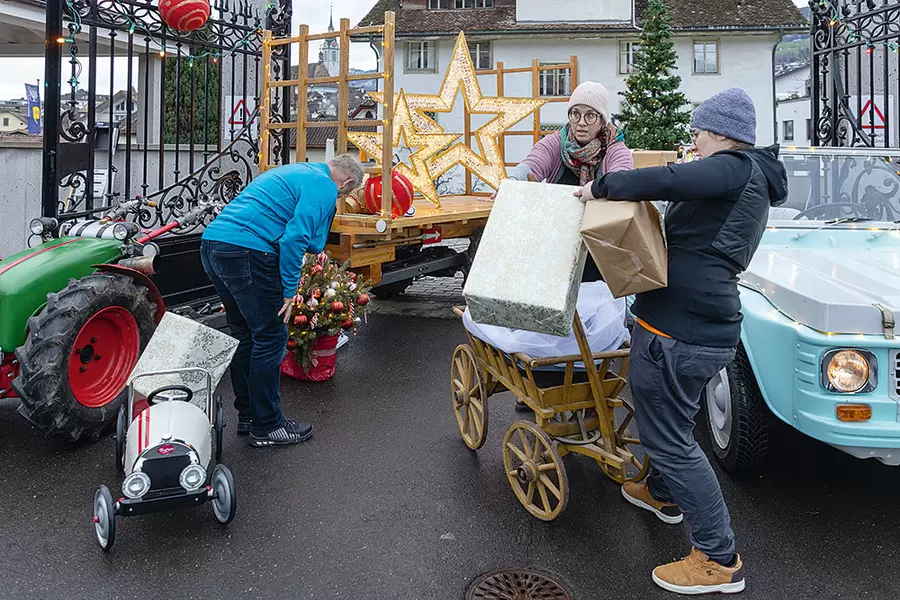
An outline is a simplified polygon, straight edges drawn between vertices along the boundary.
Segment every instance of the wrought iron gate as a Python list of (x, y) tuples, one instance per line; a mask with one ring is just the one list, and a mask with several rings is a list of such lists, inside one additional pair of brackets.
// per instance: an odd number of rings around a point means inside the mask
[(900, 35), (900, 0), (811, 0), (813, 65), (812, 80), (814, 121), (813, 144), (817, 146), (850, 146), (900, 148)]
[[(163, 24), (155, 0), (47, 0), (42, 213), (63, 221), (105, 214), (128, 201), (125, 218), (148, 228), (160, 227), (209, 199), (229, 202), (257, 173), (259, 127), (254, 108), (260, 98), (262, 28), (285, 34), (290, 32), (291, 0), (271, 0), (262, 8), (246, 0), (213, 0), (209, 22), (194, 33), (178, 32)], [(177, 306), (216, 296), (199, 263), (199, 225), (160, 239), (161, 271), (156, 280), (169, 306)], [(272, 63), (277, 79), (289, 71), (290, 58), (286, 46)], [(285, 95), (274, 96), (275, 109), (287, 117), (290, 103)], [(289, 144), (274, 142), (283, 161), (288, 162)], [(221, 118), (223, 113), (242, 118)]]

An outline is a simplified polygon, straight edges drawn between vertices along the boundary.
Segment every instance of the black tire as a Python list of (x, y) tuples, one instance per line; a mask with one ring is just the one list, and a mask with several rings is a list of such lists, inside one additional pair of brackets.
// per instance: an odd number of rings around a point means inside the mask
[(465, 285), (478, 249), (483, 232), (483, 228), (477, 228), (472, 234), (469, 239), (469, 244), (464, 252), (466, 260), (462, 269), (463, 273), (463, 284)]
[(127, 426), (128, 428), (127, 417), (127, 407), (123, 404), (119, 409), (117, 418), (116, 429), (116, 466), (119, 471), (124, 472), (125, 468), (126, 440)]
[(224, 410), (222, 405), (221, 398), (217, 398), (215, 405), (215, 422), (214, 426), (215, 432), (215, 445), (216, 443), (215, 455), (217, 463), (221, 461), (224, 433)]
[(225, 465), (219, 464), (213, 470), (210, 479), (210, 485), (215, 496), (211, 501), (214, 514), (219, 523), (226, 525), (230, 523), (234, 518), (236, 513), (236, 493), (234, 479), (229, 469)]
[(25, 344), (15, 351), (21, 367), (20, 376), (11, 383), (22, 401), (19, 412), (34, 425), (50, 435), (74, 442), (84, 437), (95, 440), (111, 425), (126, 396), (124, 388), (115, 394), (111, 400), (99, 406), (87, 406), (76, 399), (69, 381), (69, 360), (76, 360), (74, 344), (82, 328), (89, 319), (101, 310), (112, 307), (124, 308), (133, 318), (137, 326), (139, 342), (138, 355), (144, 350), (156, 327), (154, 316), (157, 307), (148, 299), (146, 288), (135, 284), (131, 278), (116, 274), (99, 273), (76, 280), (71, 278), (66, 288), (56, 294), (48, 294), (47, 306), (28, 322), (29, 332)]
[(759, 474), (764, 468), (767, 458), (772, 415), (762, 396), (748, 358), (743, 346), (739, 344), (735, 358), (724, 370), (729, 390), (731, 418), (730, 426), (723, 426), (722, 431), (727, 431), (728, 435), (727, 443), (721, 443), (713, 430), (715, 426), (710, 406), (709, 387), (703, 392), (703, 417), (711, 448), (716, 459), (728, 473), (739, 476), (750, 476)]
[(109, 551), (113, 546), (115, 539), (116, 523), (115, 504), (109, 489), (105, 485), (101, 485), (95, 492), (94, 497), (93, 511), (94, 527), (95, 536), (102, 550)]

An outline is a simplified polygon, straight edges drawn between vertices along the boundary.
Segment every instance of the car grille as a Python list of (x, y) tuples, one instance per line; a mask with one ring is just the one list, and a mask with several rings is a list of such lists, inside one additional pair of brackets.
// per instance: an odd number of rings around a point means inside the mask
[(894, 350), (891, 354), (891, 368), (892, 374), (891, 389), (895, 398), (900, 400), (900, 350)]
[(141, 469), (150, 479), (151, 483), (151, 490), (156, 490), (176, 488), (180, 488), (179, 478), (182, 470), (190, 464), (190, 457), (186, 455), (179, 456), (171, 456), (156, 458), (150, 458), (145, 461)]

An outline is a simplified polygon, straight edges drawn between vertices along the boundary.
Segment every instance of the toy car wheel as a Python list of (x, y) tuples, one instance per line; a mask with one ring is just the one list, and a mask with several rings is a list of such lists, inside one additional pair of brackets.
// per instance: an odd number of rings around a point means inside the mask
[(94, 496), (93, 511), (93, 520), (96, 537), (101, 548), (105, 551), (109, 551), (113, 545), (115, 538), (116, 519), (115, 506), (110, 490), (105, 485), (101, 485), (96, 491)]
[(221, 461), (224, 429), (224, 410), (222, 405), (221, 398), (217, 398), (216, 403), (216, 412), (214, 428), (215, 428), (215, 440), (216, 448), (215, 453), (217, 463)]
[(127, 412), (125, 406), (121, 406), (118, 413), (116, 428), (116, 463), (118, 471), (124, 471), (125, 461), (125, 450), (127, 426)]
[(229, 469), (221, 464), (217, 464), (213, 471), (211, 478), (211, 486), (213, 494), (212, 505), (213, 511), (216, 518), (221, 524), (228, 524), (234, 519), (236, 511), (236, 495), (234, 479)]
[(713, 453), (720, 464), (729, 472), (736, 475), (750, 475), (758, 473), (764, 466), (767, 454), (770, 422), (770, 414), (761, 393), (743, 346), (739, 346), (734, 360), (711, 380), (704, 391), (704, 403), (705, 420)]

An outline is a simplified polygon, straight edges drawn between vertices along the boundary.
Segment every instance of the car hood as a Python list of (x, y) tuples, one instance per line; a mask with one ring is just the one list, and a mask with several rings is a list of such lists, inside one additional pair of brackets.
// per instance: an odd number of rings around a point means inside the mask
[(766, 296), (772, 304), (789, 317), (802, 324), (822, 332), (883, 335), (882, 312), (874, 305), (880, 305), (892, 311), (896, 317), (900, 317), (900, 250), (881, 250), (877, 252), (841, 248), (793, 249), (759, 249), (742, 278), (741, 284), (755, 289)]

